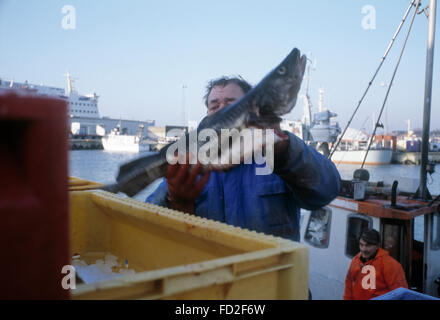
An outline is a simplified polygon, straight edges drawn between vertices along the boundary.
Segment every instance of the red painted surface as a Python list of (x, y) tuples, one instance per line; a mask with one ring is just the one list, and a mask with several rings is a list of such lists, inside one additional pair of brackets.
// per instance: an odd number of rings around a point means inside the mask
[(69, 291), (62, 288), (61, 281), (65, 275), (61, 273), (62, 267), (69, 264), (69, 242), (67, 172), (67, 106), (65, 101), (56, 99), (0, 93), (0, 299), (69, 299)]

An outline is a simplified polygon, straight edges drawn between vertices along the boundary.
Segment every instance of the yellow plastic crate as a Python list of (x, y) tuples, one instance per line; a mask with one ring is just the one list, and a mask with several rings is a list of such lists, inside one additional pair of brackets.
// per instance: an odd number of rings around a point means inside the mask
[(75, 177), (69, 177), (69, 191), (73, 191), (88, 190), (100, 188), (103, 184)]
[(78, 254), (90, 263), (93, 259), (109, 254), (116, 256), (119, 261), (129, 261), (129, 267), (134, 269), (137, 273), (90, 284), (81, 283), (71, 290), (72, 299), (308, 299), (308, 250), (306, 246), (291, 241), (246, 230), (145, 203), (129, 198), (125, 198), (100, 190), (70, 192), (71, 238), (71, 255)]

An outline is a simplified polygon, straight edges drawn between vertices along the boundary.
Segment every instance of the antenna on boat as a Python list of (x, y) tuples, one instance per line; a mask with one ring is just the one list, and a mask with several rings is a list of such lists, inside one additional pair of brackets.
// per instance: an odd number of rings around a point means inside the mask
[[(361, 98), (358, 103), (356, 108), (344, 129), (337, 142), (333, 146), (328, 158), (330, 159), (338, 147), (343, 138), (353, 119), (359, 108), (375, 79), (394, 43), (396, 38), (400, 32), (401, 29), (409, 13), (416, 2), (416, 0), (412, 0), (402, 19), (397, 28), (397, 29), (384, 54), (382, 57), (378, 67), (375, 72), (372, 78), (369, 82)], [(416, 4), (416, 12), (418, 6)], [(419, 4), (420, 0), (416, 3)]]
[(182, 86), (182, 103), (183, 121), (183, 128), (185, 128), (187, 126), (186, 115), (185, 96), (185, 93), (187, 86), (188, 85), (184, 84)]
[[(388, 111), (386, 106), (385, 108), (385, 121), (384, 134), (388, 134), (390, 131), (388, 120)], [(381, 87), (385, 87), (385, 88), (389, 86), (389, 84), (383, 81), (380, 84)]]
[(420, 4), (420, 0), (417, 0), (417, 3), (415, 5), (415, 10), (413, 15), (406, 35), (402, 46), (401, 51), (399, 56), (391, 78), (381, 109), (376, 124), (374, 125), (374, 129), (367, 149), (362, 163), (361, 168), (363, 168), (370, 149), (376, 133), (376, 131), (380, 124), (379, 123), (380, 120), (387, 101), (388, 99), (389, 94), (393, 84), (394, 79), (401, 61), (404, 51), (406, 47), (407, 41), (409, 37), (410, 32), (411, 32), (415, 17), (417, 14), (417, 10)]
[(321, 88), (319, 90), (319, 112), (323, 111), (322, 110), (323, 100), (323, 94), (324, 90)]
[(411, 121), (409, 118), (407, 121), (408, 124), (407, 135), (408, 138), (411, 137), (412, 133), (411, 128), (410, 130), (411, 126)]
[[(306, 59), (310, 62), (307, 67), (306, 82), (306, 90), (305, 94), (306, 104), (307, 109), (305, 119), (306, 117), (306, 125), (311, 126), (311, 125), (313, 121), (311, 113), (312, 106), (309, 94), (310, 80), (310, 73), (311, 69), (315, 71), (316, 62), (316, 58), (314, 64), (312, 60), (308, 58)], [(311, 53), (308, 55), (311, 56)]]
[(432, 87), (434, 56), (434, 43), (435, 35), (436, 13), (436, 0), (430, 0), (429, 8), (428, 27), (428, 38), (426, 62), (425, 83), (424, 108), (423, 119), (422, 148), (421, 154), (420, 185), (414, 197), (424, 200), (432, 199), (427, 188), (427, 172), (428, 160), (429, 144), (430, 122)]
[(68, 94), (70, 95), (75, 89), (73, 85), (74, 81), (75, 83), (76, 78), (73, 78), (70, 73), (68, 69), (66, 74), (63, 74), (66, 76), (68, 89)]

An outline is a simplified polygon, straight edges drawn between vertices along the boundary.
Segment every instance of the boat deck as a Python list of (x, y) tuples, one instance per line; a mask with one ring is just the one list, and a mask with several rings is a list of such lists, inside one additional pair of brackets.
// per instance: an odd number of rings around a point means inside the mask
[(429, 214), (437, 211), (440, 212), (440, 202), (438, 201), (434, 202), (430, 207), (429, 202), (410, 199), (408, 197), (400, 196), (397, 197), (395, 206), (391, 206), (391, 198), (382, 196), (371, 196), (367, 199), (361, 201), (343, 197), (338, 197), (329, 205), (331, 206), (356, 211), (360, 213), (375, 217), (396, 219), (403, 220), (409, 220), (419, 216)]

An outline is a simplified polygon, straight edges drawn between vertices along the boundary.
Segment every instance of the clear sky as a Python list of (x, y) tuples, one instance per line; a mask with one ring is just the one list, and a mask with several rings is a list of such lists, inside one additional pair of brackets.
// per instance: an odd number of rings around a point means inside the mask
[[(318, 104), (318, 88), (324, 89), (324, 106), (337, 113), (340, 125), (344, 126), (355, 108), (411, 0), (316, 0), (312, 1), (282, 0), (234, 0), (212, 1), (190, 0), (140, 1), (92, 0), (0, 0), (0, 78), (66, 87), (64, 75), (68, 69), (76, 79), (76, 87), (82, 95), (94, 91), (100, 95), (99, 105), (101, 116), (141, 120), (154, 119), (157, 125), (182, 124), (184, 105), (189, 119), (200, 120), (206, 112), (202, 99), (207, 81), (218, 76), (239, 74), (254, 85), (287, 55), (293, 47), (297, 47), (315, 62), (310, 81), (310, 95), (316, 112)], [(425, 68), (428, 19), (421, 13), (416, 18), (382, 121), (391, 129), (406, 129), (407, 119), (411, 119), (412, 128), (422, 127)], [(389, 83), (410, 20), (410, 16), (374, 84), (352, 125), (360, 129), (364, 123), (368, 131), (372, 126), (372, 113), (377, 117), (387, 89), (380, 83)], [(440, 128), (440, 69), (439, 22), (437, 22), (431, 129)], [(67, 14), (61, 11), (66, 4), (75, 7), (75, 29), (65, 29), (61, 23)], [(303, 101), (299, 100), (296, 107), (286, 118), (300, 119), (303, 111)], [(362, 13), (362, 7), (373, 6), (375, 13), (375, 29), (364, 29), (362, 22), (373, 28), (372, 10)], [(423, 8), (430, 2), (422, 0)]]

